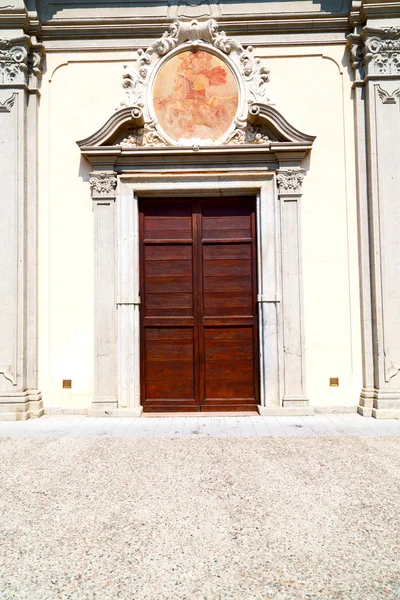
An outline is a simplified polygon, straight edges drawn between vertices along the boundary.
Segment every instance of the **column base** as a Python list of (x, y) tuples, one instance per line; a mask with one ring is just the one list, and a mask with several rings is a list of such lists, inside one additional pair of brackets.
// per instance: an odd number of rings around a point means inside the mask
[(313, 415), (315, 412), (314, 408), (310, 408), (309, 397), (300, 395), (298, 396), (284, 396), (283, 399), (282, 406), (268, 407), (258, 405), (258, 411), (261, 416), (304, 416)]
[(258, 411), (261, 416), (311, 416), (315, 414), (315, 409), (311, 407), (307, 406), (292, 406), (278, 407), (280, 406), (272, 407), (265, 407), (258, 404)]
[(88, 410), (100, 411), (104, 412), (105, 411), (116, 409), (118, 408), (118, 401), (116, 397), (93, 397), (91, 408)]
[(87, 415), (93, 417), (117, 417), (121, 418), (126, 417), (140, 417), (143, 412), (143, 407), (139, 406), (141, 407), (131, 409), (113, 408), (103, 409), (91, 408), (87, 411)]
[(24, 421), (31, 418), (39, 418), (44, 415), (44, 410), (41, 392), (38, 390), (28, 390), (24, 392), (18, 392), (0, 393), (0, 421)]
[(359, 404), (357, 408), (357, 412), (361, 415), (367, 417), (373, 416), (372, 415), (373, 404), (374, 398), (374, 388), (362, 388), (360, 395)]
[(118, 400), (115, 398), (94, 398), (92, 402), (91, 408), (89, 408), (87, 412), (88, 416), (103, 417), (139, 417), (143, 412), (143, 408), (142, 406), (130, 408), (118, 408)]
[(290, 408), (299, 407), (309, 407), (309, 398), (306, 396), (298, 395), (300, 396), (284, 396), (283, 399), (283, 407), (287, 408), (292, 407)]
[(379, 419), (400, 419), (400, 392), (381, 392), (375, 389), (374, 395), (372, 413), (372, 417)]

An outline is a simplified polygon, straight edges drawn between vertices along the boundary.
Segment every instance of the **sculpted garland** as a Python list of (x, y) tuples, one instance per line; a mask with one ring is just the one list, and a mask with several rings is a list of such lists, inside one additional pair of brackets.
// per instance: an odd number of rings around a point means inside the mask
[(132, 107), (134, 118), (141, 118), (143, 124), (117, 143), (127, 147), (148, 146), (223, 144), (270, 144), (266, 132), (247, 123), (248, 110), (252, 103), (270, 103), (267, 93), (267, 84), (269, 80), (269, 71), (255, 56), (251, 45), (246, 49), (238, 42), (228, 37), (223, 31), (219, 32), (217, 23), (212, 20), (201, 22), (195, 20), (190, 22), (175, 22), (165, 34), (145, 50), (139, 50), (135, 68), (124, 67), (123, 82), (127, 95), (118, 109)]

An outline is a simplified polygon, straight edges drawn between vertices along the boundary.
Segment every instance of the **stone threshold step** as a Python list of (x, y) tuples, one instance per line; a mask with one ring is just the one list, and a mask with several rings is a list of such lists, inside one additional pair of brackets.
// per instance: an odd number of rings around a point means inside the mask
[(259, 413), (256, 411), (226, 411), (202, 412), (144, 412), (141, 416), (141, 418), (168, 418), (175, 417), (173, 418), (186, 417), (244, 417), (248, 416), (255, 417), (253, 416), (260, 417)]

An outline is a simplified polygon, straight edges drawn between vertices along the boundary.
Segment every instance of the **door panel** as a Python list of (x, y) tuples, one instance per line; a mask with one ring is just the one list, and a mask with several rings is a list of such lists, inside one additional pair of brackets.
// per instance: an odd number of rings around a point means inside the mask
[(258, 401), (256, 291), (256, 252), (254, 201), (248, 198), (179, 200), (142, 200), (140, 205), (141, 296), (142, 400), (145, 411), (179, 410), (239, 410), (254, 409)]
[(143, 301), (141, 308), (141, 388), (142, 402), (145, 410), (199, 410), (195, 387), (195, 338), (196, 334), (194, 313), (193, 274), (194, 270), (193, 219), (191, 202), (174, 202), (172, 207), (166, 202), (147, 200), (143, 204), (140, 215), (141, 293)]

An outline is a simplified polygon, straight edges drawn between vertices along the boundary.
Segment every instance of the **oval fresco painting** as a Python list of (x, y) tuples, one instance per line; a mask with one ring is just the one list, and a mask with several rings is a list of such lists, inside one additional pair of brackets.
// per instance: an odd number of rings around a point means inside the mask
[(236, 115), (238, 107), (238, 87), (233, 74), (229, 67), (220, 59), (211, 53), (203, 51), (185, 51), (173, 57), (162, 67), (155, 81), (153, 92), (154, 109), (159, 123), (167, 135), (175, 140), (196, 138), (215, 141), (219, 139), (229, 128)]

